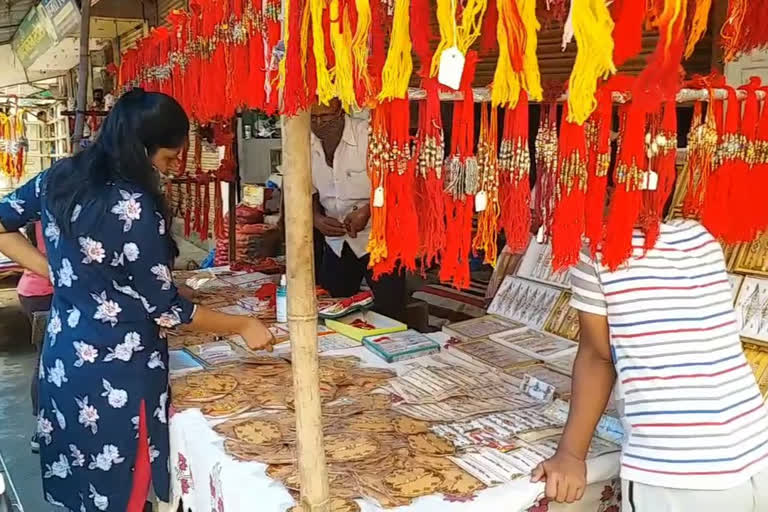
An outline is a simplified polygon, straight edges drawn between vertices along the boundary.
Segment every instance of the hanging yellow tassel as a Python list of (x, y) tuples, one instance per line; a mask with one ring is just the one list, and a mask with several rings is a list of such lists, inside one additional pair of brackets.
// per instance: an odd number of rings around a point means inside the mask
[(301, 62), (305, 63), (308, 61), (309, 43), (310, 19), (311, 5), (310, 7), (311, 2), (307, 1), (304, 5), (304, 9), (302, 13), (302, 19), (300, 31), (301, 37)]
[(335, 85), (336, 95), (341, 102), (343, 108), (347, 111), (357, 110), (357, 104), (355, 94), (352, 58), (352, 41), (351, 28), (349, 20), (350, 16), (349, 11), (341, 12), (340, 0), (330, 0), (330, 19), (331, 43), (335, 58), (335, 65), (331, 72), (332, 80)]
[(708, 25), (708, 19), (712, 0), (699, 0), (694, 3), (694, 10), (691, 16), (691, 21), (687, 43), (684, 55), (686, 59), (691, 57), (695, 46), (699, 41), (707, 29)]
[(371, 80), (368, 70), (369, 38), (372, 15), (369, 0), (355, 0), (355, 7), (357, 14), (357, 24), (354, 36), (352, 40), (352, 51), (356, 81), (363, 83), (366, 91), (370, 92), (371, 88)]
[(568, 121), (581, 125), (586, 121), (597, 105), (595, 95), (598, 80), (607, 77), (616, 72), (613, 60), (614, 43), (612, 37), (614, 23), (604, 0), (572, 0), (573, 22), (574, 34), (578, 47), (576, 58), (569, 82), (568, 109)]
[(437, 0), (436, 16), (438, 21), (440, 36), (440, 42), (433, 56), (430, 72), (430, 76), (434, 77), (438, 75), (440, 59), (443, 51), (456, 45), (456, 30), (455, 11), (451, 0)]
[(330, 72), (327, 65), (327, 58), (325, 52), (325, 36), (323, 28), (323, 12), (325, 9), (325, 0), (309, 0), (311, 13), (312, 32), (313, 40), (313, 51), (315, 59), (317, 82), (317, 93), (319, 103), (327, 105), (335, 94), (335, 89)]
[(543, 92), (537, 54), (537, 49), (538, 41), (537, 34), (541, 27), (536, 17), (536, 0), (518, 0), (519, 8), (526, 34), (526, 39), (525, 52), (523, 62), (522, 87), (528, 94), (529, 99), (540, 102), (543, 98)]
[(390, 39), (390, 43), (385, 64), (382, 73), (382, 89), (378, 97), (379, 101), (406, 97), (413, 67), (411, 52), (412, 46), (410, 35), (410, 13), (410, 0), (395, 0), (393, 19), (393, 26)]
[[(537, 101), (541, 100), (543, 94), (536, 50), (537, 46), (537, 33), (540, 28), (535, 11), (536, 5), (535, 0), (516, 0), (519, 19), (513, 13), (514, 5), (507, 0), (497, 0), (499, 16), (497, 27), (497, 37), (499, 44), (499, 54), (492, 87), (492, 103), (493, 107), (504, 106), (513, 109), (517, 104), (521, 89), (525, 90), (530, 98)], [(526, 41), (522, 57), (523, 66), (521, 71), (515, 71), (512, 62), (509, 43), (510, 37)], [(522, 33), (508, 34), (508, 28), (515, 28)]]
[(487, 6), (487, 0), (468, 0), (468, 1), (462, 12), (461, 24), (457, 28), (456, 44), (461, 52), (464, 56), (480, 34), (482, 26), (482, 22)]

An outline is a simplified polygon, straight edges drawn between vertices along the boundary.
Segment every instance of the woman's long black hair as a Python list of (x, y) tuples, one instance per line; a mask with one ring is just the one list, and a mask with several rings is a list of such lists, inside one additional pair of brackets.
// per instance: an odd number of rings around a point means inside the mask
[(151, 163), (150, 156), (160, 148), (176, 149), (184, 146), (189, 130), (189, 120), (183, 109), (176, 100), (165, 94), (133, 89), (118, 100), (107, 117), (96, 140), (79, 154), (56, 163), (48, 173), (46, 188), (50, 213), (64, 234), (73, 237), (71, 220), (76, 204), (101, 207), (106, 211), (112, 206), (106, 204), (104, 190), (109, 182), (126, 181), (134, 184), (154, 200), (157, 210), (165, 217), (172, 258), (179, 254), (171, 235), (171, 212), (160, 186), (160, 176)]

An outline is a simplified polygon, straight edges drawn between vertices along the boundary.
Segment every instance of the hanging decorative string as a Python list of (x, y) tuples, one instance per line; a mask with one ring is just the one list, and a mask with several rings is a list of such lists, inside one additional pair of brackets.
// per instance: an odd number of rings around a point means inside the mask
[[(568, 122), (583, 124), (591, 114), (596, 106), (595, 93), (599, 79), (604, 79), (616, 71), (613, 61), (614, 42), (612, 35), (614, 24), (604, 0), (573, 0), (573, 29), (578, 48), (574, 66), (569, 80), (568, 111)], [(635, 0), (624, 0), (631, 3)]]
[(390, 38), (390, 44), (382, 75), (382, 87), (379, 97), (380, 101), (396, 98), (407, 99), (407, 91), (413, 67), (411, 52), (412, 45), (409, 32), (410, 28), (409, 23), (410, 15), (409, 11), (410, 5), (410, 0), (395, 0), (395, 4), (392, 31)]
[(529, 145), (529, 105), (526, 93), (522, 91), (516, 108), (506, 110), (504, 116), (504, 125), (498, 165), (499, 171), (501, 210), (501, 225), (505, 233), (507, 246), (514, 254), (525, 251), (530, 238), (531, 218), (531, 202), (530, 177), (531, 159)]
[(446, 238), (445, 211), (442, 168), (445, 148), (437, 81), (432, 78), (425, 78), (422, 83), (426, 91), (426, 99), (419, 104), (419, 128), (416, 138), (416, 146), (414, 154), (417, 162), (416, 192), (421, 210), (419, 215), (423, 262), (422, 270), (440, 261)]
[(724, 58), (726, 62), (733, 61), (741, 55), (746, 54), (752, 51), (768, 47), (768, 32), (764, 29), (768, 21), (768, 3), (763, 1), (745, 0), (729, 0), (727, 17), (721, 31), (721, 41), (724, 51)]
[(537, 33), (540, 27), (536, 17), (536, 0), (497, 0), (499, 15), (496, 33), (498, 38), (499, 54), (492, 89), (492, 105), (514, 108), (522, 90), (536, 102), (542, 99), (542, 87), (536, 52), (538, 42)]
[(389, 115), (390, 105), (387, 101), (379, 104), (371, 113), (371, 130), (368, 141), (367, 166), (371, 184), (371, 231), (367, 248), (370, 258), (369, 266), (373, 267), (385, 260), (387, 256), (386, 223), (387, 214), (386, 205), (386, 179), (390, 169), (389, 125)]
[(756, 238), (760, 230), (759, 219), (756, 204), (760, 202), (762, 196), (755, 193), (755, 187), (756, 183), (754, 169), (756, 154), (757, 129), (759, 124), (760, 108), (757, 92), (761, 85), (761, 79), (753, 76), (749, 83), (739, 89), (746, 91), (742, 117), (740, 139), (741, 146), (738, 158), (739, 164), (735, 171), (731, 192), (732, 205), (736, 205), (735, 212), (732, 208), (728, 217), (730, 226), (727, 234), (723, 239), (728, 243), (737, 243), (748, 242)]
[(689, 20), (685, 31), (688, 35), (684, 55), (687, 60), (692, 56), (695, 46), (701, 39), (706, 32), (708, 26), (709, 14), (713, 0), (697, 0), (692, 2), (692, 6), (691, 13), (688, 17)]
[(585, 124), (588, 160), (587, 165), (587, 187), (588, 193), (585, 200), (585, 235), (589, 241), (590, 249), (593, 256), (595, 256), (603, 237), (604, 213), (611, 154), (611, 147), (610, 143), (613, 111), (612, 91), (603, 85), (598, 91), (597, 95), (598, 101), (597, 108), (590, 117)]
[(552, 227), (552, 266), (557, 271), (577, 263), (582, 245), (582, 237), (585, 227), (584, 209), (587, 186), (587, 155), (586, 138), (584, 126), (568, 121), (568, 107), (564, 105), (561, 121), (558, 149), (558, 165)]
[(484, 256), (484, 263), (495, 266), (498, 252), (497, 242), (498, 234), (498, 224), (500, 212), (499, 193), (498, 135), (498, 110), (486, 103), (481, 106), (481, 123), (480, 136), (478, 142), (478, 170), (480, 177), (479, 189), (475, 197), (475, 210), (478, 214), (477, 225), (477, 230), (473, 243), (473, 248), (476, 255), (482, 252)]
[[(718, 142), (718, 133), (715, 121), (715, 108), (708, 108), (706, 119), (702, 120), (702, 102), (697, 102), (694, 106), (694, 112), (688, 138), (688, 156), (685, 167), (684, 174), (688, 177), (683, 204), (683, 216), (691, 218), (698, 218), (701, 212), (708, 181), (713, 169), (713, 164), (715, 160)], [(716, 101), (710, 91), (710, 105)]]
[[(754, 149), (754, 163), (752, 172), (753, 180), (751, 184), (752, 190), (752, 201), (754, 201), (756, 212), (757, 231), (763, 234), (768, 226), (768, 201), (762, 200), (758, 197), (763, 191), (768, 190), (768, 101), (763, 100), (762, 108), (758, 124)], [(768, 88), (764, 87), (760, 90), (765, 93), (768, 99)]]

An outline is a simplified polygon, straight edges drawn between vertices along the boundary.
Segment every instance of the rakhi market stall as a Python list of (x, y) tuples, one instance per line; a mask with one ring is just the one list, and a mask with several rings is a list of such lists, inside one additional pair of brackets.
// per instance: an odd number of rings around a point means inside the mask
[[(227, 372), (191, 374), (177, 384), (176, 404), (215, 403), (201, 410), (225, 416), (274, 405), (269, 386), (282, 391), (280, 407), (294, 414), (277, 413), (257, 425), (225, 422), (215, 437), (200, 414), (187, 410), (171, 420), (178, 457), (175, 468), (181, 487), (203, 489), (213, 501), (184, 504), (221, 510), (275, 501), (275, 511), (291, 505), (286, 487), (298, 492), (303, 510), (322, 512), (409, 504), (412, 498), (454, 491), (447, 483), (459, 485), (463, 495), (479, 493), (474, 501), (449, 505), (457, 510), (524, 509), (534, 503), (542, 488), (526, 483), (524, 463), (543, 457), (544, 445), (488, 448), (455, 423), (466, 418), (449, 415), (435, 422), (419, 418), (434, 395), (452, 400), (451, 391), (474, 398), (453, 409), (471, 411), (470, 418), (523, 410), (514, 422), (544, 416), (543, 425), (557, 430), (555, 397), (568, 395), (554, 380), (562, 374), (542, 363), (551, 355), (530, 348), (558, 346), (559, 341), (535, 334), (552, 319), (538, 310), (524, 316), (538, 319), (531, 334), (516, 320), (495, 333), (475, 326), (469, 332), (503, 335), (501, 347), (463, 340), (471, 360), (506, 357), (500, 380), (506, 406), (456, 384), (419, 395), (392, 374), (362, 369), (348, 359), (318, 363), (317, 310), (312, 277), (308, 106), (338, 97), (345, 109), (372, 108), (367, 167), (371, 179), (372, 233), (368, 247), (374, 272), (414, 271), (439, 262), (441, 280), (460, 288), (469, 285), (468, 254), (475, 252), (494, 264), (502, 231), (511, 250), (522, 251), (529, 245), (529, 231), (537, 225), (539, 242), (551, 241), (551, 265), (556, 272), (575, 264), (585, 238), (593, 252), (600, 246), (605, 265), (614, 270), (642, 247), (633, 247), (633, 227), (643, 227), (646, 249), (655, 243), (667, 198), (672, 195), (678, 214), (698, 218), (725, 244), (750, 243), (767, 230), (768, 217), (759, 196), (768, 179), (768, 111), (759, 79), (734, 88), (717, 74), (682, 78), (679, 70), (709, 27), (710, 0), (613, 1), (594, 0), (552, 1), (437, 1), (435, 14), (440, 34), (436, 49), (430, 32), (431, 4), (423, 0), (365, 1), (286, 0), (280, 17), (278, 5), (196, 0), (190, 13), (175, 13), (174, 33), (153, 33), (149, 57), (123, 60), (123, 82), (154, 83), (180, 98), (194, 118), (208, 121), (243, 105), (277, 109), (284, 115), (289, 321), (294, 399), (285, 398), (287, 379), (261, 388), (264, 378), (287, 373), (286, 363), (253, 358), (239, 378)], [(730, 0), (719, 39), (727, 59), (767, 46), (766, 33), (758, 28), (768, 19), (765, 4)], [(539, 20), (547, 16), (562, 20), (564, 47), (574, 38), (578, 47), (567, 87), (542, 83), (536, 51)], [(519, 317), (530, 303), (563, 304), (551, 291), (511, 280), (498, 291), (500, 317)], [(478, 63), (477, 42), (499, 50), (491, 88), (475, 96), (471, 88)], [(246, 460), (270, 463), (266, 475), (287, 485), (270, 487), (257, 464), (252, 478), (236, 476), (243, 467), (219, 456), (189, 455), (223, 442), (229, 453)], [(677, 174), (677, 101), (695, 101), (685, 167)], [(644, 27), (658, 35), (645, 67), (636, 77), (616, 71), (641, 51)], [(501, 458), (523, 477), (506, 486), (479, 477), (486, 465)], [(590, 482), (614, 477), (616, 467), (604, 455), (589, 465)], [(460, 91), (454, 99), (450, 125), (444, 126), (440, 100), (444, 91)], [(399, 406), (381, 407), (373, 388), (393, 389)], [(365, 407), (351, 397), (338, 392), (345, 387), (365, 388)], [(540, 103), (538, 132), (531, 134), (529, 101)], [(745, 302), (744, 312), (754, 321), (761, 288)], [(409, 93), (414, 65), (415, 53), (421, 90)], [(411, 133), (412, 100), (418, 100), (418, 131)], [(430, 498), (419, 499), (411, 507), (447, 506)], [(528, 350), (527, 357), (507, 353), (508, 344)], [(377, 325), (364, 316), (351, 321), (354, 327)], [(512, 441), (535, 444), (540, 438), (526, 441), (512, 428)], [(613, 187), (607, 216), (603, 214), (610, 183)], [(477, 140), (475, 99), (481, 102)], [(538, 416), (533, 410), (544, 402), (550, 407)], [(390, 443), (383, 457), (379, 438)], [(357, 488), (349, 494), (350, 471)], [(449, 467), (443, 456), (458, 455)], [(614, 504), (593, 505), (593, 509), (606, 510)]]

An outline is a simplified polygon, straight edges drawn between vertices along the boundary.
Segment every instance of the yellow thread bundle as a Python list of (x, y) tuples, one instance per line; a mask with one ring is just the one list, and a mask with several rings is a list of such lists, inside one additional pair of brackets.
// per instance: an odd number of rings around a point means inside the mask
[(437, 76), (439, 69), (439, 65), (442, 52), (446, 49), (456, 45), (455, 15), (451, 0), (437, 0), (437, 5), (436, 14), (438, 21), (440, 36), (440, 42), (433, 56), (430, 72), (431, 77)]
[(700, 0), (695, 2), (694, 13), (693, 11), (689, 36), (684, 54), (686, 58), (690, 58), (694, 50), (695, 46), (701, 38), (707, 29), (709, 14), (712, 0)]
[(497, 0), (499, 15), (497, 27), (497, 37), (499, 45), (499, 55), (493, 81), (492, 94), (492, 105), (514, 108), (517, 104), (521, 88), (527, 91), (528, 95), (532, 100), (540, 101), (543, 95), (538, 60), (536, 53), (537, 45), (537, 32), (541, 28), (535, 14), (536, 5), (535, 0), (516, 0), (523, 25), (519, 30), (524, 31), (526, 44), (523, 59), (523, 68), (521, 72), (514, 72), (509, 51), (509, 35), (506, 28), (511, 25), (510, 0)]
[(356, 78), (364, 84), (366, 92), (371, 90), (371, 82), (368, 70), (368, 60), (369, 50), (368, 46), (371, 21), (371, 9), (369, 0), (355, 0), (355, 6), (357, 14), (357, 27), (352, 42), (352, 52)]
[(479, 35), (482, 27), (482, 22), (487, 6), (487, 0), (468, 0), (467, 4), (462, 12), (461, 24), (457, 27), (457, 39), (456, 44), (463, 55), (466, 54)]
[(309, 0), (311, 13), (311, 17), (313, 41), (313, 51), (315, 59), (316, 68), (318, 101), (322, 104), (328, 104), (335, 94), (335, 89), (330, 72), (327, 66), (327, 60), (324, 43), (325, 39), (322, 20), (325, 7), (325, 0)]
[(583, 124), (595, 109), (597, 102), (595, 96), (598, 80), (609, 76), (616, 71), (613, 61), (614, 43), (612, 37), (614, 24), (604, 0), (573, 0), (573, 22), (574, 34), (578, 47), (575, 63), (569, 80), (568, 113), (568, 121), (578, 124)]
[(382, 73), (382, 89), (378, 97), (380, 101), (396, 98), (406, 98), (408, 87), (413, 67), (411, 52), (412, 46), (409, 30), (410, 18), (409, 10), (410, 6), (410, 0), (395, 0), (392, 31), (386, 61)]
[(354, 89), (354, 83), (352, 59), (352, 38), (348, 12), (341, 13), (340, 0), (330, 0), (330, 19), (331, 43), (335, 57), (335, 65), (331, 72), (336, 94), (345, 110), (350, 111), (358, 109)]

